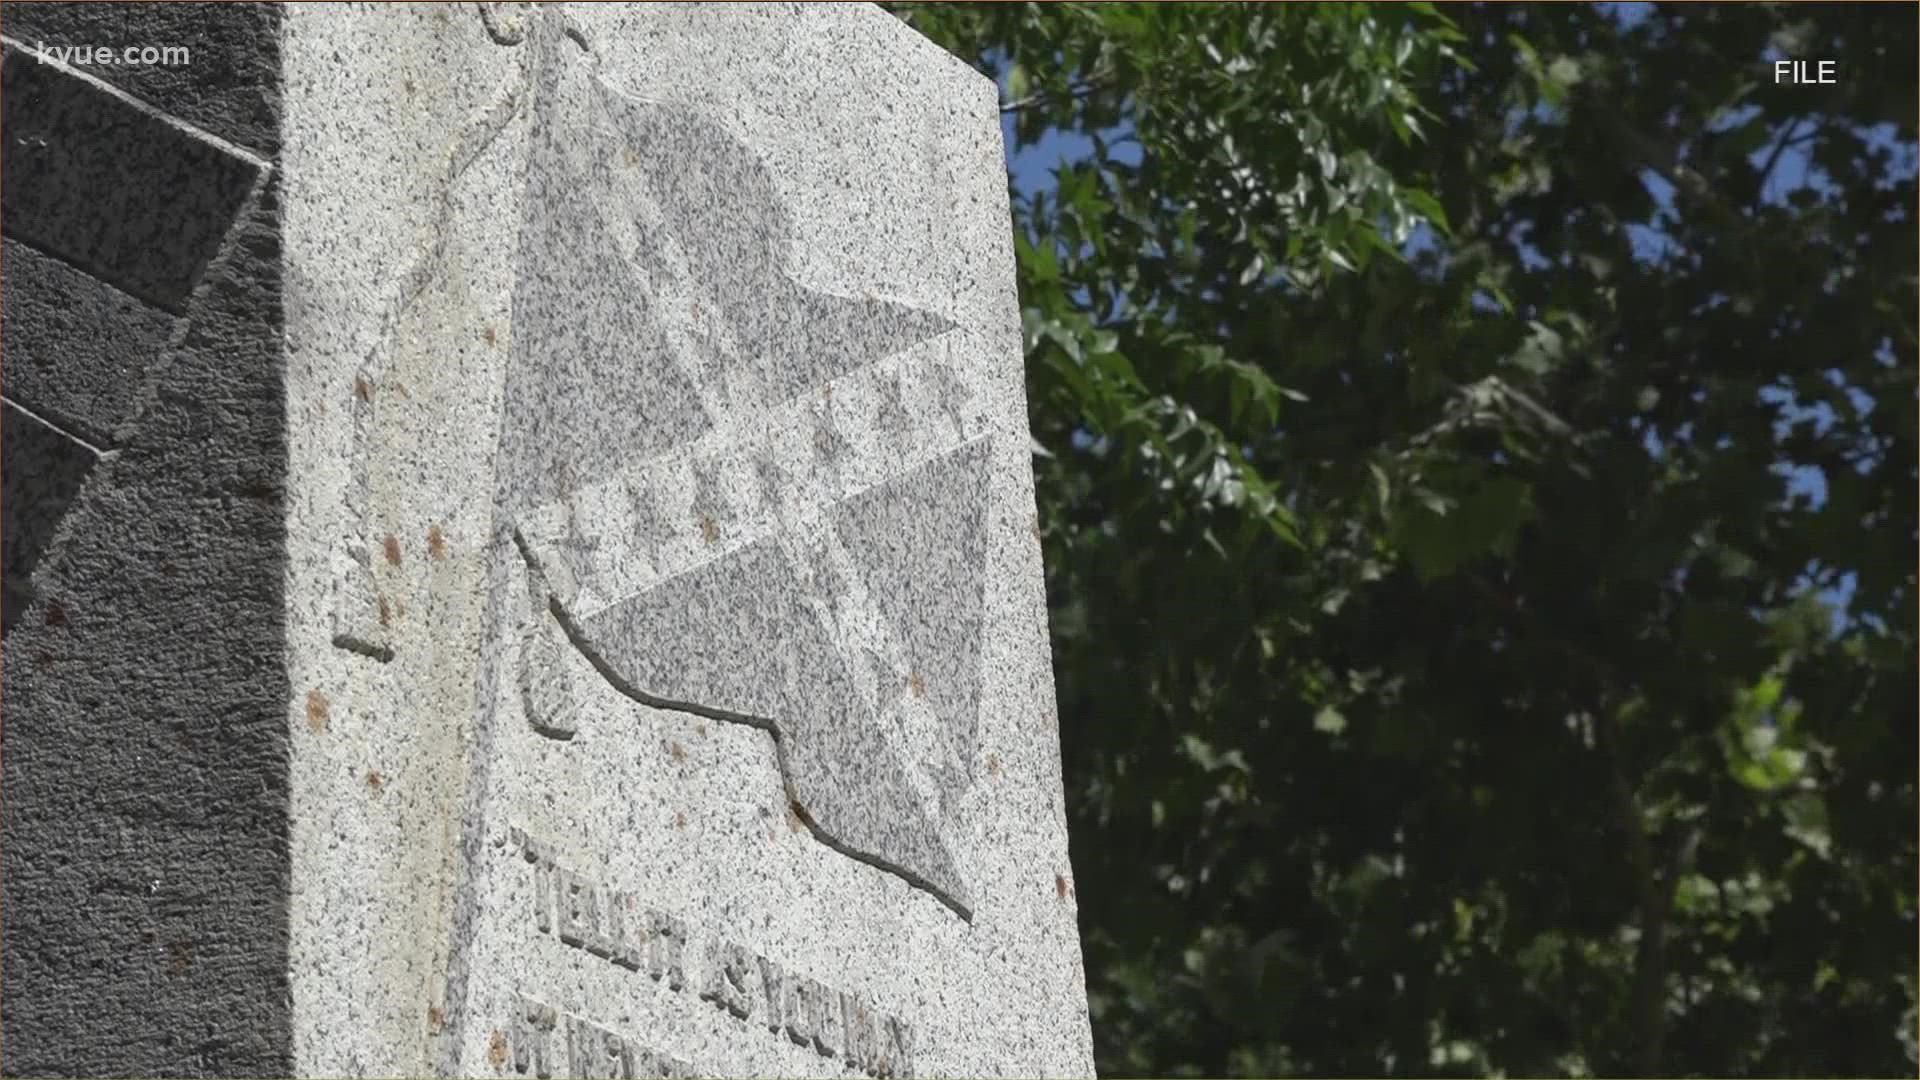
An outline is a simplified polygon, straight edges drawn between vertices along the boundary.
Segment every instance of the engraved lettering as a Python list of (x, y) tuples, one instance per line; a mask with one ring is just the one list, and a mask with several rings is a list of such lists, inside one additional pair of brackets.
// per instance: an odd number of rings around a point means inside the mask
[[(511, 1023), (514, 1071), (542, 1078), (565, 1077), (586, 1080), (637, 1080), (643, 1078), (687, 1080), (703, 1074), (687, 1062), (643, 1047), (622, 1034), (580, 1017), (520, 996), (516, 1000)], [(566, 1057), (557, 1056), (553, 1035), (562, 1035), (557, 1047)]]
[(882, 1068), (876, 1071), (874, 1075), (909, 1080), (912, 1074), (911, 1062), (912, 1029), (906, 1022), (896, 1017), (886, 1017), (883, 1026), (883, 1039), (885, 1054)]
[(873, 1073), (880, 1056), (879, 1022), (873, 1011), (856, 996), (850, 993), (842, 993), (841, 999), (845, 1037), (845, 1059), (850, 1066), (863, 1072)]
[(551, 918), (552, 900), (550, 883), (554, 867), (545, 845), (528, 837), (522, 830), (515, 828), (511, 830), (511, 839), (522, 849), (524, 859), (534, 866), (534, 912), (537, 932), (550, 934), (552, 930)]
[(634, 1077), (652, 1080), (690, 1080), (699, 1075), (690, 1064), (659, 1052), (634, 1048)]
[(569, 1076), (581, 1080), (627, 1080), (633, 1073), (626, 1040), (612, 1032), (579, 1017), (568, 1017)]
[(710, 957), (701, 998), (743, 1020), (752, 1014), (752, 985), (755, 980), (755, 957), (742, 947), (733, 943), (725, 943), (718, 946)]
[(810, 1047), (823, 1056), (838, 1057), (842, 1040), (842, 1008), (839, 995), (815, 980), (786, 973), (771, 960), (760, 958), (760, 966), (766, 1007), (764, 1021), (768, 1030), (783, 1033), (796, 1044)]
[(672, 990), (678, 991), (686, 988), (684, 954), (688, 938), (686, 924), (679, 919), (663, 912), (649, 910), (647, 914), (649, 925), (647, 948), (647, 973), (657, 981), (664, 979)]
[(768, 1031), (777, 1034), (781, 1032), (787, 1016), (793, 1011), (786, 993), (788, 985), (785, 974), (777, 964), (763, 956), (759, 961), (763, 990), (763, 999), (765, 1006), (762, 1019)]
[[(871, 1077), (893, 1080), (912, 1076), (913, 1029), (905, 1020), (878, 1010), (862, 996), (838, 991), (724, 938), (693, 938), (683, 920), (639, 903), (636, 897), (564, 866), (554, 858), (552, 848), (515, 827), (510, 834), (534, 872), (535, 925), (539, 931), (631, 971), (640, 972), (680, 993), (690, 986), (688, 949), (699, 947), (692, 960), (698, 996), (716, 1008)], [(584, 1021), (559, 1030), (566, 1063), (551, 1057), (546, 1040), (555, 1032), (552, 1010), (532, 1002), (515, 1020), (514, 1060), (521, 1074), (540, 1069), (587, 1077), (692, 1076), (684, 1063), (652, 1054)]]
[(608, 958), (614, 963), (630, 970), (639, 971), (643, 966), (643, 948), (644, 926), (633, 926), (633, 912), (637, 907), (637, 900), (629, 894), (610, 889), (607, 892), (606, 919), (607, 935), (610, 951)]
[(613, 931), (620, 894), (605, 886), (595, 886), (588, 889), (587, 921), (589, 936), (582, 947), (592, 954), (611, 961), (615, 961), (619, 954)]
[(794, 1042), (811, 1047), (819, 1054), (829, 1057), (837, 1056), (840, 1039), (841, 1014), (838, 994), (811, 978), (789, 976), (786, 999), (792, 1010), (785, 1031)]
[(661, 1078), (673, 1075), (670, 1063), (672, 1059), (653, 1051), (642, 1048), (634, 1047), (631, 1051), (632, 1076), (636, 1078)]
[(598, 894), (593, 885), (575, 873), (562, 869), (555, 869), (555, 880), (559, 891), (558, 902), (559, 938), (566, 944), (598, 952)]
[(813, 1019), (811, 1005), (807, 992), (809, 980), (789, 976), (784, 979), (783, 997), (787, 1006), (784, 1027), (787, 1037), (796, 1044), (805, 1047), (811, 1047), (813, 1039)]
[(557, 1012), (551, 1007), (522, 997), (517, 999), (510, 1024), (510, 1040), (515, 1071), (524, 1075), (530, 1073), (539, 1080), (549, 1080), (555, 1072), (549, 1039), (558, 1021)]
[(809, 1029), (816, 1052), (827, 1057), (838, 1057), (843, 1043), (841, 1028), (843, 1017), (838, 994), (829, 987), (810, 979), (805, 981), (804, 998), (809, 1019)]

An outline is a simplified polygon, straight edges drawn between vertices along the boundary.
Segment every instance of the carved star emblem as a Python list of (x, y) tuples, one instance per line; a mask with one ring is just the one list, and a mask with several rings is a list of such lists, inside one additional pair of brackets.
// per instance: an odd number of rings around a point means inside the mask
[[(684, 107), (626, 97), (604, 85), (562, 49), (535, 118), (512, 356), (504, 407), (500, 507), (514, 517), (564, 500), (562, 476), (592, 485), (718, 429), (722, 444), (752, 445), (764, 410), (829, 389), (833, 381), (953, 328), (946, 318), (890, 300), (830, 295), (801, 285), (786, 262), (792, 229), (778, 188), (761, 160), (714, 119)], [(926, 787), (965, 781), (945, 762), (969, 757), (977, 713), (984, 556), (984, 454), (977, 444), (827, 508), (822, 536), (795, 536), (776, 518), (769, 532), (735, 538), (715, 554), (594, 612), (556, 609), (570, 639), (621, 692), (647, 704), (755, 726), (773, 733), (786, 791), (814, 835), (835, 850), (893, 874), (970, 918), (968, 892)], [(871, 668), (873, 656), (843, 643), (840, 611), (852, 593), (864, 597), (862, 622), (880, 628), (920, 682), (930, 720), (904, 744), (885, 720), (907, 682)], [(857, 449), (828, 401), (809, 435), (815, 471), (841, 470)], [(717, 470), (695, 468), (695, 515), (718, 530), (755, 525), (730, 513)], [(769, 448), (751, 465), (762, 496), (776, 505), (792, 493)], [(856, 589), (831, 562), (804, 554), (825, 548), (862, 577)], [(888, 381), (891, 405), (893, 420), (911, 424), (898, 382)], [(697, 310), (706, 345), (695, 342), (677, 312)], [(521, 548), (537, 564), (544, 548), (531, 542)]]
[(913, 426), (913, 417), (906, 403), (905, 391), (900, 374), (896, 373), (880, 380), (879, 399), (875, 420), (876, 429), (884, 435), (896, 437), (907, 435)]
[(655, 551), (673, 539), (675, 531), (657, 504), (651, 487), (642, 480), (628, 478), (628, 511), (640, 551)]
[(792, 478), (781, 463), (770, 445), (765, 445), (753, 459), (754, 478), (763, 504), (772, 507), (783, 503), (792, 484)]
[(964, 435), (965, 408), (973, 398), (973, 391), (956, 372), (946, 365), (939, 365), (934, 368), (937, 383), (936, 398), (942, 411)]

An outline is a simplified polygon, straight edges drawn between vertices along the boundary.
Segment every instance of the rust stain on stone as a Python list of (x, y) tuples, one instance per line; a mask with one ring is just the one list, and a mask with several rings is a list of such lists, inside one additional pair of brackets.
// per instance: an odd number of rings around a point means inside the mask
[(368, 788), (378, 795), (383, 789), (385, 780), (377, 770), (369, 770), (366, 775), (365, 781)]
[(508, 1045), (505, 1037), (500, 1031), (496, 1030), (491, 1033), (488, 1043), (487, 1058), (496, 1070), (503, 1068), (506, 1062), (508, 1054)]
[(390, 565), (398, 566), (401, 562), (401, 549), (398, 539), (390, 533), (384, 540), (383, 545), (384, 555)]
[(924, 680), (918, 672), (909, 673), (907, 680), (908, 687), (916, 698), (924, 698), (926, 689)]
[(446, 559), (446, 548), (444, 535), (439, 524), (435, 523), (430, 525), (427, 535), (427, 548), (429, 556), (436, 561)]
[(498, 337), (496, 329), (491, 325), (487, 325), (483, 331), (483, 337), (487, 345), (492, 346), (497, 345)]
[(364, 402), (370, 402), (372, 397), (372, 386), (364, 376), (356, 375), (353, 381), (354, 395)]
[(306, 697), (306, 715), (309, 728), (313, 733), (323, 733), (327, 730), (330, 718), (330, 705), (326, 696), (316, 689), (309, 691)]
[(997, 754), (989, 754), (987, 757), (987, 764), (989, 772), (996, 777), (1001, 775), (1001, 764)]
[(1064, 875), (1060, 874), (1056, 874), (1055, 879), (1056, 894), (1058, 898), (1064, 899), (1070, 894), (1071, 890), (1070, 886)]
[(429, 1033), (433, 1035), (440, 1034), (444, 1026), (444, 1016), (442, 1008), (437, 1005), (429, 1004), (427, 1012), (427, 1017)]
[(707, 543), (715, 543), (719, 537), (719, 530), (717, 525), (709, 515), (701, 514), (698, 520), (701, 533)]
[(384, 595), (377, 596), (378, 612), (378, 617), (380, 625), (385, 627), (390, 625), (390, 611), (388, 601)]
[(669, 753), (673, 760), (677, 762), (684, 761), (686, 755), (684, 749), (678, 741), (670, 741), (669, 746)]

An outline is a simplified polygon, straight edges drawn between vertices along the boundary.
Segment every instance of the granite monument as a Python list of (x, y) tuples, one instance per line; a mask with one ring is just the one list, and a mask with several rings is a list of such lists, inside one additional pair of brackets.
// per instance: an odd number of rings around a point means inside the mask
[[(861, 5), (5, 5), (0, 268), (5, 617), (0, 842), (0, 1071), (10, 1075), (1085, 1076), (1092, 1062), (1065, 832), (996, 88), (877, 8)], [(116, 50), (178, 46), (185, 63), (125, 63)]]

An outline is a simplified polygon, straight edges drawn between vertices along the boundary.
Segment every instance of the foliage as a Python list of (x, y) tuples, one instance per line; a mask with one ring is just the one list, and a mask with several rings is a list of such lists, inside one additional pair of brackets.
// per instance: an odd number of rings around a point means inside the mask
[[(1905, 1074), (1914, 1071), (1915, 927), (1915, 12), (1910, 8), (1690, 5), (1627, 13), (1584, 5), (900, 5), (909, 23), (1001, 81), (1017, 149), (1070, 134), (1091, 144), (1014, 210), (1073, 845), (1098, 1063), (1106, 1074)], [(1774, 56), (1838, 60), (1839, 86), (1774, 85)]]

